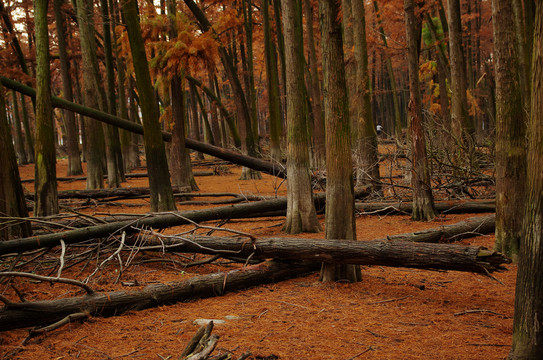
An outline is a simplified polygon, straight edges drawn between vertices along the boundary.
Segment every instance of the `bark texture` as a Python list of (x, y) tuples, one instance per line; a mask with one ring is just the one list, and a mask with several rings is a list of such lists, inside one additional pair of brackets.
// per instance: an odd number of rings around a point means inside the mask
[(431, 188), (426, 149), (425, 138), (422, 123), (422, 100), (420, 91), (419, 76), (419, 53), (418, 38), (420, 35), (417, 31), (417, 19), (415, 15), (415, 6), (413, 0), (405, 0), (405, 12), (406, 32), (408, 48), (409, 86), (410, 91), (409, 110), (409, 126), (411, 142), (412, 165), (411, 174), (411, 184), (413, 191), (413, 204), (412, 219), (417, 220), (428, 221), (435, 217), (434, 203)]
[(58, 206), (56, 172), (56, 156), (53, 111), (51, 100), (52, 95), (50, 85), (51, 77), (50, 73), (49, 42), (47, 16), (48, 0), (34, 0), (36, 44), (36, 112), (35, 167), (35, 189), (36, 197), (34, 207), (34, 216), (46, 216), (58, 213)]
[(128, 34), (136, 78), (136, 82), (138, 90), (144, 130), (144, 137), (145, 151), (151, 191), (151, 211), (168, 211), (176, 209), (175, 203), (171, 186), (164, 143), (162, 138), (159, 117), (159, 110), (153, 90), (149, 69), (139, 22), (139, 17), (135, 0), (128, 0), (122, 4), (122, 10)]
[[(351, 138), (347, 92), (345, 76), (341, 22), (338, 17), (339, 11), (339, 6), (336, 0), (319, 0), (319, 13), (324, 82), (324, 103), (326, 131), (326, 148), (327, 182), (326, 201), (327, 205), (325, 223), (326, 239), (339, 239), (352, 240), (356, 238), (355, 226), (353, 176), (351, 150)], [(339, 280), (346, 280), (351, 282), (360, 281), (360, 271), (351, 265), (324, 264), (321, 273), (322, 282), (331, 282)]]
[(352, 1), (352, 16), (357, 20), (353, 22), (353, 30), (356, 86), (355, 91), (352, 96), (355, 100), (356, 108), (357, 144), (356, 148), (357, 152), (357, 167), (356, 184), (357, 188), (371, 185), (378, 191), (380, 187), (380, 179), (376, 128), (373, 118), (371, 101), (370, 84), (368, 69), (368, 59), (366, 35), (365, 6), (363, 1)]
[(527, 172), (526, 203), (522, 240), (520, 248), (519, 263), (517, 277), (515, 303), (515, 314), (513, 326), (513, 344), (509, 359), (539, 359), (543, 353), (543, 332), (541, 326), (543, 322), (543, 288), (541, 280), (543, 276), (543, 166), (543, 114), (541, 110), (543, 106), (543, 0), (537, 0), (536, 5), (536, 18), (534, 32), (532, 74), (531, 118), (529, 128), (528, 162), (530, 165)]
[(492, 7), (494, 34), (496, 92), (496, 237), (495, 249), (515, 258), (519, 251), (525, 200), (524, 191), (526, 172), (526, 120), (522, 96), (521, 78), (518, 63), (517, 42), (512, 14), (513, 6), (511, 1), (501, 0), (493, 0)]
[[(28, 217), (28, 212), (24, 198), (24, 194), (19, 174), (15, 151), (12, 140), (6, 112), (6, 103), (3, 95), (4, 93), (3, 88), (0, 84), (0, 213), (5, 216), (22, 217)], [(0, 241), (16, 238), (31, 236), (31, 231), (30, 224), (26, 223), (19, 223), (11, 224), (6, 223), (2, 220), (0, 224)]]
[(285, 54), (287, 65), (287, 147), (287, 173), (289, 178), (287, 192), (287, 216), (284, 231), (291, 234), (303, 232), (320, 232), (320, 226), (318, 222), (314, 205), (311, 184), (308, 124), (308, 113), (305, 101), (304, 64), (303, 54), (300, 50), (303, 46), (301, 1), (286, 0), (282, 2), (285, 46)]

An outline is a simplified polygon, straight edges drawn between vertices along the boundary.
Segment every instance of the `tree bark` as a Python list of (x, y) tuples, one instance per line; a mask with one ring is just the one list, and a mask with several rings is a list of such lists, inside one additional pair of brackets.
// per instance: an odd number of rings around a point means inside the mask
[[(352, 240), (356, 239), (354, 207), (353, 173), (351, 151), (351, 139), (347, 91), (345, 77), (341, 23), (338, 18), (339, 12), (339, 4), (334, 0), (319, 0), (319, 13), (324, 81), (324, 103), (326, 130), (326, 145), (327, 183), (326, 200), (327, 206), (325, 222), (326, 239), (341, 239)], [(360, 270), (351, 265), (324, 264), (321, 273), (321, 281), (326, 282), (331, 282), (339, 280), (346, 280), (351, 282), (360, 281)]]
[(151, 191), (151, 211), (168, 211), (176, 209), (175, 203), (171, 186), (170, 179), (164, 143), (161, 134), (158, 105), (155, 98), (142, 36), (137, 9), (137, 5), (135, 0), (128, 0), (122, 4), (122, 11), (129, 39), (136, 78), (136, 82), (138, 90), (143, 122), (145, 151)]
[(314, 22), (313, 8), (310, 0), (303, 0), (304, 4), (304, 16), (306, 17), (307, 29), (307, 41), (309, 49), (309, 62), (311, 78), (311, 103), (313, 111), (313, 117), (314, 121), (313, 128), (313, 167), (317, 169), (324, 169), (326, 164), (325, 132), (324, 117), (322, 106), (321, 93), (321, 85), (315, 43), (314, 28), (313, 30)]
[[(28, 213), (24, 198), (24, 194), (21, 182), (14, 148), (9, 127), (6, 111), (3, 86), (0, 85), (0, 213), (10, 216), (17, 217), (28, 217)], [(11, 226), (8, 223), (0, 225), (0, 241), (16, 238), (31, 236), (32, 232), (29, 223), (22, 222), (18, 222)]]
[(522, 222), (525, 202), (524, 191), (526, 172), (526, 120), (522, 95), (522, 77), (519, 67), (517, 47), (517, 40), (515, 33), (512, 2), (504, 0), (493, 0), (492, 7), (494, 35), (496, 91), (496, 233), (495, 249), (515, 259), (519, 251), (522, 228)]
[(352, 14), (354, 19), (353, 26), (354, 51), (355, 65), (355, 92), (351, 95), (355, 100), (356, 108), (357, 144), (356, 148), (357, 154), (357, 166), (356, 187), (364, 187), (371, 184), (375, 190), (380, 191), (380, 180), (377, 137), (375, 124), (373, 118), (371, 103), (370, 83), (368, 69), (368, 59), (366, 35), (365, 7), (363, 1), (352, 1)]
[(252, 259), (274, 259), (284, 261), (323, 262), (333, 264), (379, 265), (384, 266), (440, 270), (449, 270), (475, 272), (484, 274), (499, 270), (506, 270), (501, 265), (511, 261), (501, 254), (479, 246), (468, 246), (456, 244), (436, 244), (420, 242), (410, 242), (385, 239), (366, 241), (359, 241), (336, 239), (268, 238), (256, 239), (251, 244), (248, 240), (229, 237), (190, 236), (186, 238), (174, 239), (170, 238), (170, 242), (180, 244), (169, 249), (170, 251), (193, 252), (212, 254), (231, 254), (235, 252), (236, 256), (244, 258), (251, 256)]
[(51, 80), (49, 54), (49, 42), (47, 16), (48, 0), (34, 0), (36, 35), (36, 102), (36, 124), (35, 157), (36, 161), (35, 172), (35, 188), (36, 196), (33, 213), (37, 216), (46, 216), (58, 213), (58, 206), (56, 172), (56, 156), (53, 111), (51, 100), (52, 95), (50, 84)]
[(426, 152), (425, 138), (422, 123), (422, 103), (419, 80), (419, 42), (420, 34), (417, 30), (417, 20), (415, 16), (415, 4), (413, 0), (405, 0), (405, 11), (406, 33), (408, 48), (409, 86), (410, 91), (409, 110), (410, 119), (409, 124), (411, 143), (412, 164), (411, 175), (411, 183), (413, 191), (413, 204), (412, 219), (417, 220), (427, 221), (435, 218), (435, 213)]
[(15, 129), (15, 146), (17, 157), (21, 165), (25, 165), (28, 164), (25, 148), (25, 143), (22, 131), (20, 114), (17, 96), (15, 91), (12, 90), (12, 94), (13, 122)]
[[(62, 9), (63, 0), (54, 0), (54, 10), (56, 26), (62, 81), (62, 89), (64, 98), (69, 101), (73, 101), (73, 94), (67, 52), (65, 18), (62, 13)], [(66, 146), (68, 157), (68, 163), (67, 176), (83, 174), (79, 146), (79, 139), (74, 112), (66, 110), (64, 111), (67, 140)]]
[(285, 53), (287, 65), (287, 144), (288, 151), (287, 156), (287, 174), (289, 178), (287, 190), (287, 216), (284, 228), (285, 232), (292, 234), (303, 232), (317, 232), (321, 230), (316, 214), (311, 186), (309, 143), (308, 122), (308, 114), (305, 100), (304, 65), (303, 52), (299, 50), (303, 48), (302, 15), (301, 2), (297, 0), (286, 0), (282, 2), (285, 46)]
[(531, 118), (528, 132), (529, 136), (527, 182), (525, 198), (526, 205), (524, 219), (522, 241), (520, 245), (519, 263), (516, 283), (515, 312), (513, 327), (513, 344), (509, 359), (539, 359), (543, 351), (543, 332), (541, 328), (543, 309), (543, 288), (540, 281), (543, 276), (543, 253), (542, 238), (543, 210), (543, 145), (541, 141), (543, 134), (543, 84), (543, 0), (536, 0), (536, 17), (534, 31), (532, 73), (531, 88), (532, 92), (531, 105)]
[(269, 0), (262, 0), (264, 43), (264, 47), (266, 67), (266, 73), (268, 97), (269, 123), (270, 129), (270, 155), (271, 159), (277, 162), (281, 162), (281, 137), (282, 131), (281, 108), (279, 81), (279, 77), (277, 65), (277, 57), (275, 44), (271, 36), (269, 8)]
[(106, 293), (95, 293), (77, 297), (44, 301), (27, 302), (0, 308), (0, 331), (4, 331), (33, 326), (49, 325), (75, 313), (84, 313), (94, 316), (101, 316), (105, 317), (119, 315), (128, 311), (136, 311), (175, 303), (220, 295), (233, 291), (244, 289), (258, 285), (276, 282), (303, 275), (315, 270), (315, 265), (304, 265), (268, 262), (252, 266), (229, 272), (198, 276), (182, 282), (149, 285), (140, 291), (117, 291)]
[[(92, 7), (89, 5), (88, 0), (76, 0), (77, 8), (77, 15), (80, 35), (82, 62), (83, 96), (83, 101), (86, 106), (93, 109), (105, 110), (100, 107), (100, 100), (101, 95), (97, 81), (98, 77), (98, 68), (96, 50), (96, 44), (94, 36), (95, 30), (93, 24), (90, 19), (93, 15)], [(85, 131), (85, 156), (87, 164), (87, 176), (86, 189), (98, 189), (104, 187), (103, 174), (103, 160), (105, 157), (105, 142), (102, 124), (99, 124), (87, 118), (83, 119)]]

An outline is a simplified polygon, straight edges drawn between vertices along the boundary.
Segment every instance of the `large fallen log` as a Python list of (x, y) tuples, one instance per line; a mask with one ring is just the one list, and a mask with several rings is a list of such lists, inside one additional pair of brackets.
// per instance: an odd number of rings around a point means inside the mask
[[(73, 190), (58, 191), (58, 199), (103, 199), (115, 197), (120, 198), (132, 198), (144, 195), (150, 195), (150, 188), (146, 187), (134, 187), (132, 188), (97, 189)], [(186, 187), (174, 187), (172, 189), (174, 193), (185, 193), (187, 196), (191, 196), (190, 191), (190, 186)], [(24, 197), (28, 200), (34, 200), (35, 194), (33, 193), (26, 193)]]
[(371, 265), (428, 269), (466, 271), (486, 274), (490, 272), (506, 269), (500, 266), (511, 261), (504, 256), (480, 246), (468, 246), (456, 244), (443, 244), (421, 243), (383, 239), (367, 241), (332, 240), (296, 238), (263, 238), (251, 240), (228, 237), (196, 236), (173, 238), (169, 236), (154, 235), (167, 246), (169, 251), (226, 255), (245, 258), (258, 259), (298, 260), (299, 261)]
[[(255, 158), (221, 148), (188, 138), (185, 138), (185, 146), (190, 149), (214, 156), (221, 159), (259, 171), (283, 178), (286, 178), (286, 169), (282, 164)], [(53, 96), (52, 101), (53, 107), (65, 109), (114, 126), (118, 127), (137, 134), (143, 134), (143, 126), (125, 119), (94, 109), (90, 108)], [(4, 77), (0, 75), (0, 82), (8, 88), (24, 94), (31, 97), (35, 98), (36, 94), (35, 89)], [(162, 132), (164, 141), (171, 141), (172, 133)]]
[(271, 283), (306, 274), (319, 268), (316, 264), (290, 264), (268, 262), (228, 272), (195, 277), (185, 281), (165, 284), (150, 284), (140, 291), (117, 291), (106, 293), (95, 292), (84, 296), (54, 300), (17, 303), (10, 303), (0, 309), (0, 331), (3, 331), (34, 326), (49, 325), (76, 313), (85, 313), (91, 316), (110, 316), (119, 315), (127, 311), (135, 311), (185, 301), (214, 296), (262, 284)]
[(62, 232), (6, 241), (0, 241), (0, 255), (21, 252), (60, 245), (60, 239), (66, 244), (79, 243), (89, 239), (106, 237), (123, 231), (128, 234), (139, 231), (144, 227), (160, 229), (187, 224), (191, 221), (198, 223), (209, 220), (243, 218), (257, 214), (267, 213), (286, 209), (286, 197), (281, 199), (267, 200), (257, 202), (211, 208), (207, 209), (179, 212), (158, 213), (150, 214), (146, 217), (103, 224)]

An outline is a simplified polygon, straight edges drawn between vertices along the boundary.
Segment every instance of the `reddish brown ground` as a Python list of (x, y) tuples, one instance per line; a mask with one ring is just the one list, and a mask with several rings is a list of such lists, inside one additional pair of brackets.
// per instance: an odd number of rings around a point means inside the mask
[[(494, 275), (502, 283), (480, 275), (455, 271), (442, 272), (373, 266), (363, 268), (363, 281), (355, 284), (321, 284), (317, 274), (228, 294), (224, 296), (146, 310), (109, 318), (94, 318), (82, 323), (74, 323), (35, 339), (14, 353), (28, 333), (25, 329), (0, 333), (0, 357), (7, 359), (156, 359), (175, 359), (197, 328), (193, 321), (198, 318), (223, 319), (230, 314), (239, 318), (216, 326), (214, 332), (221, 336), (217, 351), (232, 351), (236, 357), (249, 349), (256, 357), (275, 355), (282, 359), (502, 359), (510, 351), (516, 266), (508, 265), (509, 271)], [(442, 215), (429, 223), (413, 223), (408, 216), (361, 216), (357, 218), (357, 236), (361, 241), (457, 222), (473, 215)], [(142, 286), (155, 282), (179, 281), (192, 275), (231, 269), (234, 265), (223, 266), (209, 265), (184, 269), (166, 262), (142, 264), (137, 257), (122, 274), (121, 282), (137, 281)], [(269, 175), (258, 181), (238, 181), (240, 168), (230, 166), (231, 173), (219, 176), (196, 177), (202, 193), (229, 192), (266, 195), (285, 195), (287, 186)], [(281, 236), (282, 217), (230, 222), (224, 227), (245, 231), (257, 236)], [(70, 296), (79, 290), (59, 285), (40, 285), (19, 279), (14, 282), (29, 300)], [(92, 278), (89, 284), (98, 290), (133, 289), (113, 282), (117, 276), (118, 262), (114, 262)], [(149, 210), (145, 201), (121, 201), (121, 204), (138, 203), (144, 206), (101, 206), (83, 207), (79, 210), (89, 214), (110, 213), (142, 213)], [(81, 273), (82, 264), (63, 271), (62, 277), (84, 279), (97, 264), (91, 262)], [(482, 236), (462, 241), (466, 244), (493, 247), (494, 236)], [(59, 182), (60, 190), (84, 188), (84, 181)], [(146, 178), (126, 182), (123, 187), (146, 186)], [(38, 268), (26, 267), (46, 275), (54, 268), (42, 263)], [(21, 167), (22, 178), (33, 178), (33, 166)], [(0, 293), (13, 297), (12, 289), (7, 284), (0, 284)], [(65, 176), (66, 161), (60, 160), (58, 167), (58, 176)], [(179, 210), (204, 208), (204, 206), (179, 206)], [(154, 254), (155, 258), (171, 259), (172, 255)], [(322, 234), (301, 235), (308, 238), (322, 238)], [(196, 167), (195, 171), (208, 170), (208, 167)], [(488, 311), (462, 313), (474, 309)], [(168, 233), (181, 232), (181, 226)], [(25, 187), (32, 192), (32, 185), (27, 183)], [(49, 260), (59, 258), (56, 252)]]

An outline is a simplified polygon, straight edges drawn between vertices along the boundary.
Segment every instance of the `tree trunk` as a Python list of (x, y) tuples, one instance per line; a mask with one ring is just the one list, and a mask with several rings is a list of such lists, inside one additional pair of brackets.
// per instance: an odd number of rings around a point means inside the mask
[[(98, 68), (96, 50), (96, 45), (94, 35), (94, 28), (90, 19), (93, 14), (92, 7), (89, 5), (88, 0), (76, 0), (77, 6), (77, 14), (81, 43), (82, 65), (83, 93), (84, 104), (89, 108), (105, 110), (100, 108), (100, 92), (98, 89), (97, 78), (94, 74), (98, 72)], [(87, 176), (86, 189), (96, 189), (104, 187), (103, 176), (104, 173), (103, 164), (105, 145), (104, 135), (102, 125), (95, 122), (89, 119), (84, 119), (85, 135), (85, 156), (87, 163)]]
[(277, 66), (277, 57), (275, 44), (271, 37), (269, 6), (269, 0), (262, 0), (263, 15), (264, 48), (265, 54), (268, 101), (270, 136), (270, 156), (273, 161), (281, 162), (281, 139), (282, 131), (281, 108), (279, 81), (279, 76)]
[(287, 0), (282, 2), (285, 45), (285, 51), (287, 66), (287, 146), (288, 150), (287, 157), (287, 174), (289, 178), (287, 190), (287, 216), (284, 229), (287, 233), (293, 234), (301, 232), (320, 232), (320, 226), (318, 222), (314, 205), (311, 184), (308, 124), (308, 114), (304, 95), (305, 94), (303, 52), (299, 50), (303, 47), (302, 16), (301, 1), (296, 1)]
[[(187, 110), (186, 108), (185, 87), (185, 82), (182, 74), (173, 76), (170, 82), (170, 93), (172, 112), (172, 117), (174, 122), (172, 132), (172, 139), (170, 153), (170, 168), (172, 183), (173, 186), (184, 187), (188, 187), (195, 191), (199, 190), (192, 173), (192, 169), (189, 155), (185, 145), (185, 130)], [(167, 5), (171, 28), (170, 33), (171, 41), (177, 40), (177, 29), (175, 20), (176, 8), (176, 1), (169, 0)]]
[(539, 359), (543, 353), (543, 333), (541, 329), (541, 314), (543, 314), (543, 288), (540, 283), (543, 275), (543, 251), (541, 226), (543, 222), (543, 144), (541, 140), (543, 136), (543, 114), (541, 110), (543, 106), (543, 59), (543, 0), (536, 0), (536, 16), (534, 33), (531, 92), (532, 90), (531, 107), (531, 117), (529, 128), (528, 162), (526, 195), (525, 200), (526, 205), (523, 228), (523, 235), (520, 247), (519, 262), (517, 277), (515, 303), (515, 314), (513, 326), (513, 343), (509, 359)]
[(258, 285), (276, 282), (307, 274), (315, 269), (314, 265), (302, 265), (268, 262), (224, 273), (216, 273), (208, 275), (197, 276), (186, 281), (163, 284), (152, 284), (139, 291), (118, 291), (106, 293), (100, 293), (96, 292), (79, 297), (20, 303), (13, 307), (7, 306), (0, 308), (0, 331), (4, 331), (33, 326), (49, 325), (75, 313), (85, 313), (91, 316), (100, 316), (104, 317), (120, 315), (128, 311), (134, 311), (225, 294), (225, 293), (244, 289)]
[[(327, 183), (326, 200), (327, 206), (325, 222), (326, 239), (354, 240), (356, 238), (354, 208), (353, 176), (351, 150), (351, 140), (348, 103), (344, 65), (341, 23), (338, 18), (339, 6), (335, 0), (319, 0), (319, 13), (324, 81), (324, 103), (326, 130), (326, 145)], [(331, 282), (339, 280), (346, 280), (350, 282), (360, 281), (360, 270), (351, 265), (324, 264), (321, 273), (322, 282)]]
[(501, 254), (479, 246), (468, 246), (456, 244), (436, 244), (420, 242), (412, 242), (384, 239), (365, 241), (334, 239), (272, 238), (255, 239), (249, 247), (247, 240), (230, 237), (188, 236), (187, 241), (181, 238), (177, 239), (169, 237), (162, 239), (166, 245), (178, 244), (178, 246), (169, 247), (169, 251), (186, 252), (194, 252), (212, 254), (230, 254), (235, 253), (237, 257), (257, 259), (273, 259), (283, 261), (324, 262), (328, 264), (343, 264), (374, 265), (439, 270), (467, 271), (485, 274), (499, 270), (507, 270), (500, 265), (511, 261)]
[[(354, 35), (353, 30), (355, 19), (353, 16), (351, 0), (341, 0), (341, 6), (344, 49), (345, 73), (347, 88), (349, 108), (349, 117), (351, 129), (352, 141), (356, 141), (358, 126), (357, 128), (358, 106), (356, 96), (355, 96), (357, 84), (356, 71), (357, 73), (354, 49)], [(356, 23), (360, 21), (360, 19), (356, 19)]]
[(377, 137), (376, 130), (371, 107), (371, 97), (368, 67), (368, 59), (366, 35), (365, 9), (363, 1), (353, 1), (352, 6), (353, 18), (357, 20), (353, 22), (355, 68), (356, 92), (351, 95), (355, 100), (356, 105), (357, 146), (357, 168), (356, 185), (358, 189), (372, 184), (375, 190), (380, 190), (380, 180)]
[[(392, 67), (392, 63), (389, 54), (385, 55), (386, 59), (386, 67), (389, 78), (390, 85), (394, 111), (394, 123), (395, 135), (398, 140), (402, 133), (402, 127), (403, 129), (401, 118), (399, 99), (398, 100), (399, 95), (397, 91), (396, 78)], [(373, 0), (374, 9), (376, 14), (377, 20), (379, 27), (379, 32), (381, 36), (382, 41), (386, 50), (388, 46), (387, 36), (383, 28), (381, 16), (378, 5), (377, 0)]]
[(13, 117), (13, 121), (15, 129), (16, 137), (15, 141), (17, 157), (21, 165), (25, 165), (28, 164), (25, 148), (25, 143), (22, 131), (20, 114), (16, 92), (12, 90), (12, 99)]
[[(21, 182), (14, 148), (9, 127), (6, 111), (6, 106), (3, 86), (0, 85), (0, 213), (4, 216), (10, 216), (24, 218), (28, 217), (28, 212), (24, 198), (24, 194)], [(30, 224), (26, 222), (17, 222), (11, 226), (3, 220), (0, 226), (0, 241), (16, 238), (27, 237), (32, 235)]]
[(135, 0), (129, 0), (122, 5), (123, 15), (129, 39), (136, 78), (136, 82), (138, 90), (143, 121), (145, 150), (151, 191), (151, 211), (170, 211), (176, 209), (175, 203), (171, 186), (169, 173), (164, 143), (161, 134), (159, 119), (159, 111), (154, 94), (147, 60), (139, 22), (139, 16), (137, 10), (137, 5)]
[[(105, 59), (104, 64), (106, 71), (107, 97), (106, 95), (107, 105), (107, 112), (115, 115), (117, 112), (116, 108), (115, 89), (115, 81), (114, 68), (113, 53), (111, 37), (111, 28), (110, 24), (112, 23), (108, 4), (108, 0), (100, 0), (103, 29), (103, 42)], [(108, 188), (116, 188), (121, 186), (121, 182), (125, 181), (124, 174), (124, 168), (122, 151), (120, 142), (120, 138), (118, 129), (110, 125), (105, 126), (107, 147), (106, 152), (107, 161), (108, 183)]]
[(496, 90), (496, 232), (495, 249), (500, 251), (515, 259), (519, 251), (522, 228), (522, 218), (525, 203), (524, 190), (526, 174), (526, 141), (525, 137), (526, 121), (522, 95), (522, 81), (519, 70), (518, 62), (517, 41), (515, 33), (512, 2), (504, 0), (493, 0), (492, 7), (494, 35)]
[[(54, 0), (54, 10), (56, 26), (62, 81), (62, 85), (63, 97), (69, 101), (73, 101), (73, 95), (67, 51), (66, 38), (67, 34), (65, 24), (65, 17), (63, 16), (62, 9), (63, 0)], [(68, 156), (68, 163), (67, 176), (78, 175), (83, 174), (79, 146), (79, 136), (76, 124), (75, 114), (71, 111), (66, 110), (64, 113), (67, 138), (66, 148)]]
[(410, 118), (409, 124), (411, 143), (412, 164), (411, 175), (411, 183), (413, 190), (413, 207), (412, 216), (413, 220), (429, 221), (435, 217), (435, 213), (427, 160), (425, 138), (422, 123), (422, 103), (419, 80), (419, 42), (420, 34), (417, 30), (417, 20), (415, 16), (415, 6), (413, 0), (405, 0), (405, 11), (406, 33), (408, 49), (409, 85), (410, 90), (409, 111)]
[(30, 163), (35, 163), (34, 152), (34, 134), (31, 128), (28, 114), (28, 110), (25, 96), (21, 94), (21, 103), (23, 119), (23, 125), (25, 133), (27, 157)]
[(51, 99), (52, 95), (50, 84), (51, 78), (50, 74), (49, 43), (47, 16), (48, 0), (34, 0), (36, 35), (36, 122), (35, 157), (36, 161), (35, 172), (35, 189), (36, 197), (34, 207), (34, 216), (46, 216), (58, 213), (58, 206), (56, 172), (56, 157), (54, 127), (53, 110)]
[(324, 116), (322, 107), (320, 78), (319, 74), (316, 51), (313, 25), (314, 23), (313, 8), (310, 0), (303, 0), (304, 4), (304, 16), (306, 17), (307, 29), (307, 41), (309, 49), (309, 62), (311, 77), (311, 102), (314, 122), (313, 127), (313, 167), (317, 169), (324, 169), (326, 164), (325, 132), (324, 123)]
[(461, 161), (456, 165), (461, 166), (461, 162), (464, 162), (463, 157), (467, 151), (466, 146), (472, 146), (468, 142), (471, 136), (472, 128), (469, 117), (467, 103), (465, 62), (462, 41), (462, 26), (461, 19), (460, 0), (448, 0), (449, 32), (450, 65), (451, 69), (451, 127), (455, 142), (457, 160)]

